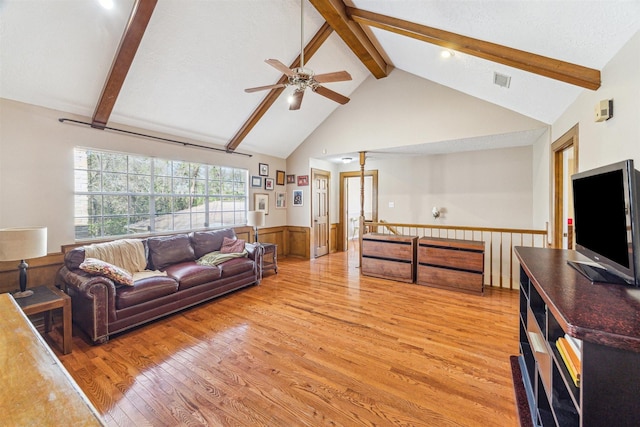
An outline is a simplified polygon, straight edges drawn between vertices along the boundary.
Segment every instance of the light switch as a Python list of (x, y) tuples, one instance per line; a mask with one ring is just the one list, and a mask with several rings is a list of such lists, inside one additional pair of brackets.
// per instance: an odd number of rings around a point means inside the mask
[(388, 205), (390, 209), (391, 208), (394, 208), (394, 202), (392, 201), (390, 201)]

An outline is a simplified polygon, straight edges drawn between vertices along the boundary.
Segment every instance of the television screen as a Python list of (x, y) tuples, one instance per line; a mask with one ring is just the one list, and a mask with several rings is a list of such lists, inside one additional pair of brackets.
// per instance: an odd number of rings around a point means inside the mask
[(574, 205), (576, 229), (576, 243), (597, 253), (627, 268), (630, 266), (629, 253), (629, 237), (627, 231), (627, 207), (625, 201), (623, 175), (621, 169), (605, 173), (574, 180)]
[(640, 283), (638, 272), (638, 257), (640, 253), (638, 249), (638, 231), (637, 180), (640, 179), (640, 174), (635, 171), (632, 159), (572, 175), (574, 207), (574, 220), (576, 247), (577, 251), (589, 258), (591, 262), (571, 262), (570, 264), (595, 282), (605, 282), (635, 284)]

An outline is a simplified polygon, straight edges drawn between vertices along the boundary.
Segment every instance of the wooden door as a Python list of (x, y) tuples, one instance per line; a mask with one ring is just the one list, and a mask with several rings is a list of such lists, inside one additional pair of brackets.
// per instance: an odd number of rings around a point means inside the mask
[(553, 228), (553, 237), (552, 244), (553, 248), (572, 249), (574, 246), (574, 242), (575, 238), (573, 234), (573, 210), (571, 180), (571, 175), (578, 171), (578, 125), (576, 125), (553, 143), (551, 156), (553, 176), (553, 193), (552, 197), (553, 205), (553, 216), (552, 220)]
[(314, 256), (317, 257), (329, 254), (329, 180), (330, 176), (328, 171), (312, 170), (312, 205), (313, 225), (314, 247)]

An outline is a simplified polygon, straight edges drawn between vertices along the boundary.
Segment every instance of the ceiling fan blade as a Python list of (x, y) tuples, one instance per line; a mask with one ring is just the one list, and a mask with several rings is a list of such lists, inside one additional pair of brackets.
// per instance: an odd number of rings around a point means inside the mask
[(268, 59), (264, 61), (284, 74), (290, 77), (292, 77), (295, 75), (294, 71), (289, 68), (284, 64), (278, 60), (276, 59)]
[(346, 71), (339, 71), (337, 72), (327, 73), (323, 74), (315, 75), (314, 80), (319, 83), (324, 83), (344, 81), (352, 80), (351, 75)]
[(350, 101), (350, 99), (336, 92), (326, 88), (322, 86), (316, 86), (318, 87), (311, 89), (315, 92), (334, 101), (344, 105)]
[(272, 84), (274, 85), (270, 85), (262, 86), (258, 87), (248, 88), (244, 90), (245, 92), (250, 93), (265, 90), (267, 90), (286, 87), (286, 85), (284, 84)]
[(300, 109), (300, 108), (304, 93), (304, 90), (297, 90), (293, 93), (292, 97), (292, 100), (290, 104), (289, 110), (296, 110)]

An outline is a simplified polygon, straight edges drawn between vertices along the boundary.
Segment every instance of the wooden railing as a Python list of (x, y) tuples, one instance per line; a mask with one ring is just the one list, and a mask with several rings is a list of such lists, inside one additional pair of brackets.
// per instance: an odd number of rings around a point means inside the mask
[[(500, 228), (414, 224), (390, 223), (382, 220), (378, 222), (366, 221), (360, 225), (360, 229), (383, 234), (396, 234), (423, 237), (434, 237), (480, 241), (485, 241), (485, 272), (484, 277), (485, 285), (513, 289), (518, 287), (519, 273), (519, 265), (513, 250), (515, 246), (548, 247), (548, 230)], [(360, 248), (362, 248), (362, 232), (360, 238)]]

